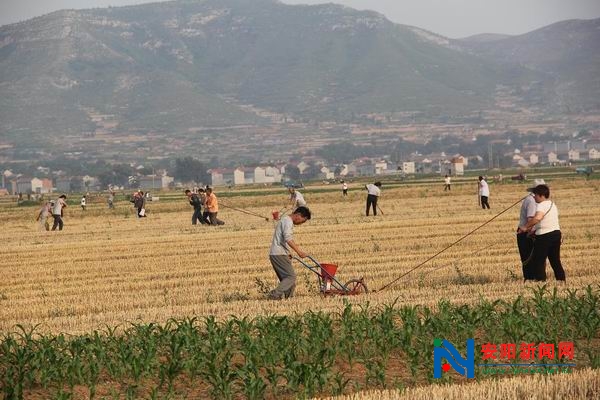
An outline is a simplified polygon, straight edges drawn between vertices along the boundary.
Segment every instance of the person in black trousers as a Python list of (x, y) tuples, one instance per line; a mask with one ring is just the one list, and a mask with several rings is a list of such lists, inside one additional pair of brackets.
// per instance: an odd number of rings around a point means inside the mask
[(553, 270), (556, 281), (566, 281), (566, 276), (560, 258), (560, 250), (562, 239), (562, 235), (560, 229), (558, 215), (558, 210), (554, 202), (549, 200), (550, 192), (548, 185), (538, 185), (533, 190), (534, 197), (537, 204), (535, 216), (528, 221), (524, 226), (519, 227), (518, 233), (527, 232), (535, 226), (535, 236), (532, 253), (524, 268), (527, 273), (526, 280), (546, 281), (545, 260), (548, 259)]
[(369, 211), (372, 206), (373, 216), (377, 216), (377, 204), (378, 198), (381, 194), (380, 187), (383, 185), (378, 181), (373, 184), (369, 184), (365, 186), (368, 193), (366, 201), (366, 216), (369, 216)]
[[(184, 192), (188, 198), (190, 206), (193, 206), (194, 210), (192, 217), (192, 225), (196, 225), (199, 220), (201, 224), (207, 224), (206, 220), (202, 217), (202, 207), (203, 203), (202, 200), (198, 194), (192, 192), (192, 191), (188, 189)], [(205, 190), (199, 189), (203, 192)]]

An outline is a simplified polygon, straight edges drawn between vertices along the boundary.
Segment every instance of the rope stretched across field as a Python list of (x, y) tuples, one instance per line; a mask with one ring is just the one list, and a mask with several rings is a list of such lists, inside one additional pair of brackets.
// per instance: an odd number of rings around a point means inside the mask
[(384, 286), (377, 291), (381, 291), (392, 285), (404, 277), (433, 259), (447, 250), (460, 242), (481, 228), (488, 224), (507, 211), (524, 200), (528, 196), (525, 196), (487, 221), (463, 236), (451, 244), (446, 247), (416, 266)]
[(227, 208), (243, 213), (261, 218), (267, 220), (265, 221), (269, 221), (269, 218), (259, 214), (253, 212), (238, 208), (226, 205), (221, 201), (220, 204), (220, 206)]

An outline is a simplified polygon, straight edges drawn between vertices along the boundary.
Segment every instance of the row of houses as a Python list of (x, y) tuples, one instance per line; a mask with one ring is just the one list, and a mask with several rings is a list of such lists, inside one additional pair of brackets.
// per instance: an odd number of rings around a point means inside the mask
[(240, 167), (233, 169), (210, 169), (209, 172), (212, 186), (239, 185), (257, 183), (278, 183), (282, 181), (282, 176), (285, 172), (285, 166), (258, 166), (254, 168), (244, 168)]
[[(86, 191), (96, 191), (105, 190), (106, 188), (102, 187), (98, 179), (92, 176), (64, 177), (58, 177), (53, 179), (47, 178), (28, 177), (21, 175), (12, 175), (9, 170), (2, 174), (2, 180), (0, 184), (0, 188), (5, 193), (20, 194), (44, 194), (56, 192), (63, 193)], [(174, 178), (166, 175), (136, 176), (131, 186), (146, 190), (154, 189), (155, 190), (168, 188), (173, 186)]]
[(562, 152), (549, 151), (540, 157), (537, 152), (525, 152), (523, 153), (517, 150), (513, 153), (512, 159), (514, 164), (521, 167), (527, 167), (531, 165), (537, 165), (542, 163), (553, 164), (564, 164), (568, 162), (590, 161), (600, 160), (600, 151), (594, 148), (582, 150), (576, 149), (572, 149)]
[[(364, 176), (393, 175), (403, 175), (437, 173), (443, 175), (462, 176), (469, 162), (468, 158), (458, 154), (450, 157), (442, 152), (425, 156), (418, 154), (412, 154), (408, 157), (411, 161), (393, 162), (383, 159), (361, 158), (347, 164), (341, 164), (334, 167), (327, 166), (324, 161), (315, 159), (292, 163), (251, 167), (242, 167), (226, 169), (216, 168), (208, 170), (210, 178), (209, 184), (213, 186), (229, 186), (236, 185), (281, 183), (285, 178), (290, 179), (292, 174), (286, 174), (286, 169), (292, 166), (300, 172), (300, 178), (310, 168), (317, 168), (317, 174), (313, 169), (310, 178), (329, 180), (336, 178), (348, 178)], [(96, 177), (88, 176), (77, 177), (33, 178), (13, 174), (6, 170), (2, 175), (1, 187), (12, 193), (32, 193), (43, 194), (55, 191), (60, 192), (105, 190)], [(550, 150), (541, 161), (537, 152), (515, 150), (512, 156), (514, 165), (526, 167), (544, 162), (552, 164), (564, 163), (565, 157), (570, 161), (577, 161), (585, 159), (600, 160), (600, 152), (595, 149), (583, 150), (572, 148), (561, 154)], [(158, 175), (142, 175), (131, 177), (130, 186), (142, 189), (146, 191), (170, 188), (175, 185), (175, 179), (163, 171)], [(480, 161), (484, 160), (479, 156), (473, 156)]]
[(290, 178), (289, 174), (286, 174), (286, 169), (291, 165), (298, 169), (301, 176), (311, 167), (316, 166), (318, 172), (314, 178), (326, 180), (330, 180), (339, 177), (344, 178), (366, 176), (389, 175), (406, 175), (410, 174), (438, 172), (451, 175), (464, 175), (464, 169), (468, 162), (465, 157), (458, 155), (448, 159), (444, 154), (440, 158), (432, 159), (422, 158), (417, 161), (407, 161), (396, 163), (385, 160), (362, 158), (351, 163), (338, 165), (332, 168), (321, 162), (311, 164), (304, 161), (297, 163), (274, 166), (259, 166), (252, 168), (242, 167), (227, 169), (210, 169), (211, 186), (277, 183), (282, 182), (284, 177)]

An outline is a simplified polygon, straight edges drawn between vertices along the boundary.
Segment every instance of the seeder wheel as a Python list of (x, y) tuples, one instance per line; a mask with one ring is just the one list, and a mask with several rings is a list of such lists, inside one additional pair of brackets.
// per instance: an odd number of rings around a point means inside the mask
[(347, 282), (346, 282), (344, 286), (348, 289), (348, 294), (356, 295), (359, 294), (368, 293), (368, 289), (366, 284), (364, 283), (362, 279), (353, 279)]

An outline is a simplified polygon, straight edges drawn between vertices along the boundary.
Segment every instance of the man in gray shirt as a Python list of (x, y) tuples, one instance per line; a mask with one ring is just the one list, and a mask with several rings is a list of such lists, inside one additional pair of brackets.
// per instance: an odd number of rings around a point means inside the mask
[(294, 250), (300, 258), (304, 258), (308, 255), (293, 241), (293, 226), (302, 224), (311, 218), (311, 212), (307, 207), (301, 206), (294, 210), (291, 215), (282, 217), (278, 222), (273, 236), (269, 254), (269, 258), (275, 272), (280, 282), (277, 288), (271, 291), (268, 296), (268, 299), (279, 300), (293, 296), (296, 283), (296, 275), (291, 262), (290, 248)]

